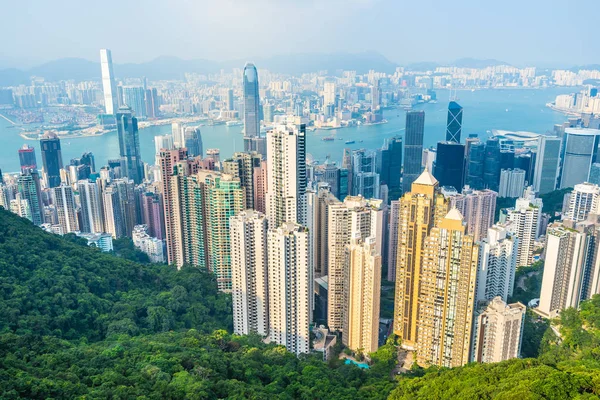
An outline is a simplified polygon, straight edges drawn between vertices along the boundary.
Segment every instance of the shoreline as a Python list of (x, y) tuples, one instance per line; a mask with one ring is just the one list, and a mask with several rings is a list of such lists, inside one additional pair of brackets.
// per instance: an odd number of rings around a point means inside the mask
[(548, 103), (547, 102), (546, 107), (552, 110), (566, 115), (573, 116), (581, 117), (583, 113), (560, 108), (556, 107), (553, 103)]
[[(205, 120), (205, 118), (197, 117), (186, 117), (182, 118), (172, 118), (150, 121), (141, 121), (138, 127), (140, 131), (156, 126), (160, 126), (169, 125), (176, 122), (178, 123), (185, 124), (193, 123)], [(77, 131), (72, 131), (73, 133), (66, 133), (62, 134), (61, 132), (69, 132), (67, 131), (56, 131), (59, 138), (62, 139), (72, 139), (94, 137), (100, 137), (115, 131), (116, 133), (117, 129), (98, 129), (97, 131), (83, 132), (87, 129), (93, 129), (97, 127), (92, 127)], [(28, 140), (39, 141), (41, 133), (45, 130), (53, 130), (51, 129), (41, 129), (37, 131), (29, 131), (18, 133), (22, 138)], [(7, 120), (12, 123), (12, 122), (3, 116)], [(14, 122), (13, 125), (17, 125)]]

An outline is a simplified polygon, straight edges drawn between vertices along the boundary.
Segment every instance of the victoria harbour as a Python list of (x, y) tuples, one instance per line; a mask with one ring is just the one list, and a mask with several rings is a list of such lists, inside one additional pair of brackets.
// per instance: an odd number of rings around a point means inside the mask
[[(465, 137), (470, 134), (476, 134), (484, 140), (492, 129), (497, 129), (543, 133), (552, 130), (554, 124), (561, 123), (567, 120), (567, 115), (547, 108), (546, 104), (560, 94), (572, 93), (575, 89), (555, 87), (543, 89), (490, 89), (457, 91), (465, 115), (463, 129)], [(389, 123), (308, 132), (308, 154), (313, 160), (323, 162), (328, 155), (332, 161), (341, 161), (343, 148), (376, 148), (381, 146), (385, 138), (403, 134), (406, 110), (400, 108), (384, 110), (384, 117)], [(90, 151), (94, 154), (97, 165), (105, 165), (108, 159), (118, 158), (119, 152), (117, 132), (115, 131), (96, 137), (65, 138), (62, 142), (62, 152), (65, 160), (81, 156), (82, 153)], [(242, 126), (211, 125), (203, 125), (201, 130), (204, 149), (216, 148), (221, 150), (221, 158), (227, 157), (237, 151), (243, 151)], [(431, 146), (444, 138), (448, 103), (450, 92), (446, 90), (439, 90), (437, 103), (420, 104), (414, 107), (426, 111), (424, 146)], [(0, 118), (0, 139), (4, 145), (0, 149), (0, 168), (6, 172), (19, 171), (17, 151), (24, 143), (34, 146), (39, 153), (39, 141), (24, 139), (19, 135), (20, 131), (3, 118)], [(169, 134), (171, 130), (171, 125), (161, 125), (140, 129), (141, 154), (145, 162), (154, 163), (155, 151), (154, 136)], [(332, 141), (321, 141), (326, 136), (332, 136), (336, 139)], [(356, 143), (346, 145), (345, 141), (353, 141)]]

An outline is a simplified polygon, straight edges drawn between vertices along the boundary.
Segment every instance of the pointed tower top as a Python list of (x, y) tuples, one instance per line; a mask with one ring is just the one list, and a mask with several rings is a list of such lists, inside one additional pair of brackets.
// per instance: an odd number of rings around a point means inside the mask
[(438, 182), (435, 178), (428, 170), (427, 166), (426, 165), (425, 169), (421, 175), (412, 183), (417, 184), (432, 186), (436, 185)]
[(460, 212), (457, 208), (452, 208), (445, 217), (447, 219), (462, 221), (463, 219), (463, 217)]

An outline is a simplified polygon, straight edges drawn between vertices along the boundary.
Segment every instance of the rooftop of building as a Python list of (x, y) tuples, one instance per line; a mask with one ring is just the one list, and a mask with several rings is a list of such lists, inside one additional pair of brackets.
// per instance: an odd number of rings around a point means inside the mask
[(584, 128), (565, 128), (565, 133), (571, 135), (591, 136), (595, 136), (600, 135), (600, 130), (598, 129)]
[(436, 178), (431, 174), (427, 168), (425, 168), (425, 169), (421, 174), (413, 183), (414, 184), (418, 184), (432, 186), (436, 185), (438, 182)]

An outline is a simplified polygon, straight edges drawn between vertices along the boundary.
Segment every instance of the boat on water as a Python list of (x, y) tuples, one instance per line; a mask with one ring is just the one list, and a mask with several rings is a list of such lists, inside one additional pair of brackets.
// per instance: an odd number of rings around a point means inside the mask
[(334, 141), (335, 139), (334, 137), (328, 136), (330, 137), (326, 137), (322, 138), (322, 141)]
[(344, 143), (346, 144), (355, 144), (355, 141), (353, 140), (349, 140)]
[(239, 126), (243, 125), (243, 123), (239, 121), (227, 121), (226, 124), (226, 126)]

